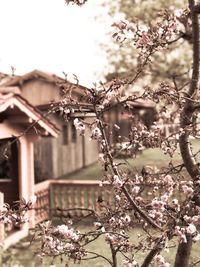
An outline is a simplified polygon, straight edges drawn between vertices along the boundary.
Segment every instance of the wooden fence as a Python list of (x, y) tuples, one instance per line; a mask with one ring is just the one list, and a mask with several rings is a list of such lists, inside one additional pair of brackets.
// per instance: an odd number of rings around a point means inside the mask
[(35, 185), (35, 194), (37, 198), (37, 200), (35, 206), (34, 205), (35, 211), (35, 224), (36, 224), (49, 219), (50, 201), (49, 187), (50, 187), (51, 180), (47, 180), (47, 181), (42, 182)]
[(45, 220), (63, 216), (68, 217), (75, 216), (80, 217), (89, 213), (89, 210), (94, 210), (98, 212), (100, 208), (99, 204), (102, 200), (108, 205), (112, 205), (114, 200), (114, 193), (111, 189), (110, 185), (100, 187), (98, 181), (84, 180), (79, 181), (69, 180), (50, 180), (37, 184), (35, 187), (35, 194), (37, 197), (37, 201), (35, 207), (35, 222), (36, 224)]

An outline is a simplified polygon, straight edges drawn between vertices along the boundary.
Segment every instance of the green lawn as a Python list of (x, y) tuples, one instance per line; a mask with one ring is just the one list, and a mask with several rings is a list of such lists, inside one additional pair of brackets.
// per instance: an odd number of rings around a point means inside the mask
[[(115, 162), (119, 163), (119, 162), (124, 164), (120, 166), (124, 169), (129, 168), (127, 169), (133, 170), (138, 169), (136, 170), (141, 170), (143, 166), (156, 166), (159, 168), (163, 167), (167, 167), (170, 160), (172, 160), (173, 164), (178, 164), (182, 163), (181, 158), (179, 151), (175, 152), (174, 156), (172, 159), (168, 156), (164, 154), (162, 150), (161, 150), (157, 148), (155, 149), (147, 149), (143, 151), (142, 152), (142, 153), (133, 158), (128, 158), (127, 160), (119, 159), (115, 159)], [(101, 180), (101, 177), (102, 179), (104, 173), (103, 168), (100, 162), (97, 162), (97, 163), (73, 173), (63, 177), (61, 178), (65, 179), (86, 180)], [(200, 140), (192, 140), (192, 144), (194, 148), (194, 153), (196, 153), (200, 148)], [(198, 159), (200, 160), (200, 155), (198, 155)]]

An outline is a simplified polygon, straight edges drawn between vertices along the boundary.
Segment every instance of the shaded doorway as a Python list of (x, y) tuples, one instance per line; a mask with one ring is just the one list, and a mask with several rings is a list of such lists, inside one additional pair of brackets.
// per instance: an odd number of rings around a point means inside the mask
[(4, 193), (4, 202), (12, 205), (13, 201), (19, 200), (19, 181), (18, 160), (18, 148), (19, 142), (15, 139), (17, 138), (7, 138), (5, 139), (1, 139), (0, 142), (0, 191)]

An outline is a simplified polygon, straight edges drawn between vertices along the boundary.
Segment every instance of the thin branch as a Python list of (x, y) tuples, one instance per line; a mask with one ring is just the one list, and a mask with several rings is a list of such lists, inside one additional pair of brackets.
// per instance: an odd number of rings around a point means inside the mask
[(161, 237), (157, 243), (150, 251), (144, 260), (141, 266), (142, 267), (148, 267), (154, 258), (158, 253), (162, 251), (162, 250), (165, 246), (165, 241), (167, 240), (163, 240), (163, 237)]
[[(112, 267), (113, 265), (110, 259), (109, 259), (104, 256), (99, 254), (92, 251), (86, 251), (86, 253), (91, 254), (96, 256), (96, 259), (98, 257), (102, 258), (108, 262)], [(84, 260), (84, 258), (80, 259), (83, 260)], [(86, 257), (85, 260), (87, 259)], [(94, 257), (93, 259), (95, 259)]]
[(189, 267), (193, 267), (200, 263), (200, 260), (198, 260), (195, 262), (190, 264)]
[[(124, 184), (121, 188), (122, 192), (124, 193), (127, 198), (127, 199), (135, 211), (138, 212), (139, 215), (154, 228), (161, 230), (162, 230), (162, 227), (160, 226), (147, 215), (136, 203), (133, 199), (128, 192), (128, 191)], [(110, 151), (109, 150), (109, 145), (106, 136), (103, 124), (100, 118), (95, 106), (94, 107), (95, 112), (99, 123), (99, 127), (101, 131), (103, 140), (105, 141), (105, 146), (104, 146), (106, 154), (109, 160), (110, 164), (111, 165), (113, 174), (119, 176), (117, 177), (121, 177), (121, 176), (118, 170), (114, 164), (112, 156)]]

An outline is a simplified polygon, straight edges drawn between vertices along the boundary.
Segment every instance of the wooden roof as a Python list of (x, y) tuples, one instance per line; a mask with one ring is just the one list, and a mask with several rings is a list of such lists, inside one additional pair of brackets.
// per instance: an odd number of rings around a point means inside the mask
[(36, 79), (40, 77), (50, 82), (55, 82), (57, 78), (58, 79), (61, 80), (59, 79), (65, 80), (59, 77), (54, 74), (47, 73), (36, 69), (23, 75), (19, 75), (11, 76), (9, 80), (6, 81), (1, 85), (6, 86), (14, 86), (19, 85), (28, 80), (36, 78)]
[(153, 101), (144, 99), (145, 100), (141, 99), (136, 99), (138, 100), (131, 101), (127, 101), (129, 105), (133, 107), (134, 108), (155, 108), (156, 105), (155, 104)]
[(57, 137), (59, 132), (59, 129), (48, 119), (36, 108), (34, 107), (26, 100), (22, 97), (20, 95), (16, 95), (12, 93), (8, 93), (10, 94), (0, 94), (0, 117), (2, 113), (3, 114), (4, 114), (5, 119), (10, 120), (13, 124), (15, 123), (19, 125), (22, 125), (25, 130), (26, 130), (27, 126), (33, 133), (40, 135)]
[(73, 86), (73, 91), (82, 96), (84, 96), (87, 89), (87, 88), (81, 85), (73, 83), (54, 74), (49, 73), (39, 70), (36, 69), (32, 71), (20, 76), (12, 76), (9, 78), (4, 82), (2, 82), (0, 86), (2, 87), (15, 86), (19, 86), (23, 85), (24, 82), (35, 79), (41, 79), (47, 82), (53, 83), (58, 85), (59, 86), (57, 87), (69, 85), (67, 86)]

